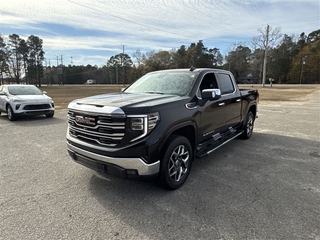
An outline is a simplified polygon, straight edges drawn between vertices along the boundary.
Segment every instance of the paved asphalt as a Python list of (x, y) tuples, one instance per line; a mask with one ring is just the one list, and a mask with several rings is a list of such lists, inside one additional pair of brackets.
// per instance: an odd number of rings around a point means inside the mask
[(256, 122), (255, 131), (251, 139), (247, 140), (236, 139), (204, 158), (195, 161), (189, 178), (183, 187), (175, 191), (168, 191), (158, 188), (154, 183), (124, 180), (108, 177), (101, 177), (93, 171), (73, 162), (67, 153), (65, 137), (67, 125), (66, 110), (59, 110), (53, 119), (42, 117), (23, 118), (15, 122), (9, 122), (3, 113), (0, 118), (0, 239), (185, 239), (320, 239), (320, 90), (307, 96), (304, 102), (283, 102), (261, 103), (259, 107), (259, 117)]

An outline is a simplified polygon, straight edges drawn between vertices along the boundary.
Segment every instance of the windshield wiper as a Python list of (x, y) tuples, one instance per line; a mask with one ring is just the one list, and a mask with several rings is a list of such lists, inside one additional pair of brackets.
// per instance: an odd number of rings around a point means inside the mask
[(149, 92), (146, 93), (155, 94), (162, 94), (163, 95), (165, 93), (153, 91), (149, 91)]

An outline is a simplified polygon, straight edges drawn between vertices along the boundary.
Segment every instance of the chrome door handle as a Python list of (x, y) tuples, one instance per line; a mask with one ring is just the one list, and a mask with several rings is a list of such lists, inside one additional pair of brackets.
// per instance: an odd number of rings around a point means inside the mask
[(218, 104), (220, 105), (218, 106), (224, 106), (226, 104), (223, 102)]
[(240, 102), (241, 100), (242, 99), (237, 99), (236, 102)]

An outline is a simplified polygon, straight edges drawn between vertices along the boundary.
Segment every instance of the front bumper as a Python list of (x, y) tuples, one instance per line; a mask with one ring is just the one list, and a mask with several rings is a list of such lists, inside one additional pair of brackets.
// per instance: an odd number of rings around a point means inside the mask
[(110, 157), (90, 152), (79, 148), (67, 142), (68, 151), (73, 160), (78, 163), (97, 171), (117, 176), (121, 178), (138, 179), (143, 178), (147, 179), (156, 177), (158, 174), (160, 166), (160, 161), (155, 162), (151, 164), (147, 164), (140, 158), (128, 158)]
[(25, 101), (21, 102), (17, 101), (19, 102), (10, 102), (10, 106), (11, 106), (14, 113), (18, 115), (39, 115), (47, 113), (49, 113), (55, 110), (54, 106), (54, 102), (42, 101)]
[(25, 111), (25, 110), (23, 111), (15, 112), (16, 115), (34, 116), (39, 115), (44, 115), (49, 114), (54, 112), (54, 109), (48, 109), (50, 110), (45, 110), (29, 111)]

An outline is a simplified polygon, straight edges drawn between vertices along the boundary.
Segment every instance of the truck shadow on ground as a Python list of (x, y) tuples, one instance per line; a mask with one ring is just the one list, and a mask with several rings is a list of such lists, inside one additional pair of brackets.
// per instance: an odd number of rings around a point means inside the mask
[[(103, 207), (119, 218), (121, 222), (152, 238), (164, 239), (181, 238), (187, 231), (186, 239), (210, 237), (210, 239), (221, 238), (278, 238), (282, 236), (289, 238), (297, 236), (307, 236), (306, 234), (316, 231), (319, 221), (316, 209), (319, 203), (320, 159), (319, 150), (320, 146), (319, 142), (277, 135), (258, 133), (254, 133), (251, 139), (246, 141), (237, 139), (223, 146), (208, 156), (194, 161), (189, 179), (179, 190), (169, 191), (160, 188), (153, 182), (145, 182), (125, 180), (93, 174), (88, 184), (91, 193)], [(121, 232), (117, 232), (115, 236), (122, 237)], [(251, 229), (263, 229), (260, 233)]]

